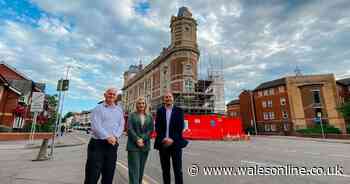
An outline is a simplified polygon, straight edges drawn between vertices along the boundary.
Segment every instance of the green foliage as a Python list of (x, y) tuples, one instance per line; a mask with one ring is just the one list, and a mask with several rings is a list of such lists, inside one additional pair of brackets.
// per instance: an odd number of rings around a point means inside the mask
[(74, 113), (73, 112), (69, 112), (65, 114), (62, 120), (62, 122), (65, 122), (67, 118), (74, 116)]
[[(320, 125), (318, 125), (312, 128), (310, 128), (300, 129), (296, 130), (296, 132), (304, 134), (322, 134), (322, 130)], [(339, 129), (329, 125), (324, 125), (323, 128), (325, 134), (341, 134), (341, 131)]]
[(349, 120), (350, 118), (350, 101), (349, 101), (345, 103), (340, 107), (339, 106), (338, 111), (342, 114), (345, 119)]
[[(47, 123), (45, 124), (36, 124), (35, 131), (36, 132), (52, 132), (53, 130), (52, 124)], [(32, 123), (28, 124), (24, 127), (23, 131), (24, 129), (24, 132), (31, 132), (32, 124)]]

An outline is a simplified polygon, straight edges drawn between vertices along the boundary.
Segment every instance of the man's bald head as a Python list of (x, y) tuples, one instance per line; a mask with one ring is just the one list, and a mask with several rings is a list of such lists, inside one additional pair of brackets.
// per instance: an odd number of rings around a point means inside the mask
[(105, 103), (108, 105), (114, 105), (115, 101), (117, 98), (117, 91), (119, 91), (115, 88), (109, 88), (105, 91), (104, 95), (105, 99)]
[(174, 101), (172, 92), (171, 91), (167, 91), (164, 93), (163, 100), (165, 106), (169, 106), (173, 105), (173, 101)]
[(108, 88), (107, 90), (106, 88), (105, 94), (111, 92), (117, 94), (118, 90), (115, 88)]

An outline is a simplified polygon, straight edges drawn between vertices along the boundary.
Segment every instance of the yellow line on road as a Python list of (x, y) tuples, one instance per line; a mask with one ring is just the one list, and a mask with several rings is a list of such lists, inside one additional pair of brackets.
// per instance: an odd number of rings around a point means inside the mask
[[(156, 184), (161, 184), (155, 180), (151, 177), (145, 174), (144, 176), (145, 180), (144, 178), (142, 183), (145, 184), (151, 184), (148, 182), (150, 181), (151, 183)], [(122, 161), (117, 161), (117, 165), (118, 165), (127, 171), (128, 171), (128, 167), (126, 166), (127, 164)], [(147, 181), (148, 179), (149, 181)]]

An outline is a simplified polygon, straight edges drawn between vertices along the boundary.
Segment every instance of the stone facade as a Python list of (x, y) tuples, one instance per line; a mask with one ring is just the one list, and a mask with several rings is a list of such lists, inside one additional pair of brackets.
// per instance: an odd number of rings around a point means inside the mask
[(194, 87), (197, 80), (197, 67), (199, 56), (199, 52), (197, 44), (197, 25), (196, 20), (192, 18), (192, 13), (185, 7), (180, 8), (177, 16), (172, 16), (170, 21), (171, 37), (171, 43), (168, 47), (163, 49), (160, 55), (149, 64), (143, 68), (142, 65), (138, 66), (132, 66), (129, 70), (124, 73), (123, 100), (124, 111), (132, 111), (135, 106), (135, 101), (138, 96), (144, 96), (148, 104), (151, 104), (151, 110), (154, 111), (162, 102), (162, 97), (165, 91), (170, 90), (176, 95), (184, 93), (189, 93), (194, 92)]

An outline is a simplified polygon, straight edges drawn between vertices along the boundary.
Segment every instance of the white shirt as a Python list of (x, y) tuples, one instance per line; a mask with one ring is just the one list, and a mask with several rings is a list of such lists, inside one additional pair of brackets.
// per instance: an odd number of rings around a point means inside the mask
[(123, 110), (118, 106), (114, 105), (108, 106), (104, 103), (101, 103), (96, 107), (92, 110), (92, 114), (91, 117), (92, 121), (91, 123), (92, 137), (96, 139), (106, 139), (109, 137), (113, 136), (118, 138), (121, 136), (124, 129), (124, 125), (125, 123)]
[(140, 114), (139, 116), (141, 121), (141, 126), (143, 126), (145, 121), (145, 115), (144, 114)]
[(171, 107), (167, 108), (169, 107), (165, 107), (166, 111), (166, 138), (169, 138), (169, 131), (170, 123), (171, 115), (173, 107), (172, 105)]

